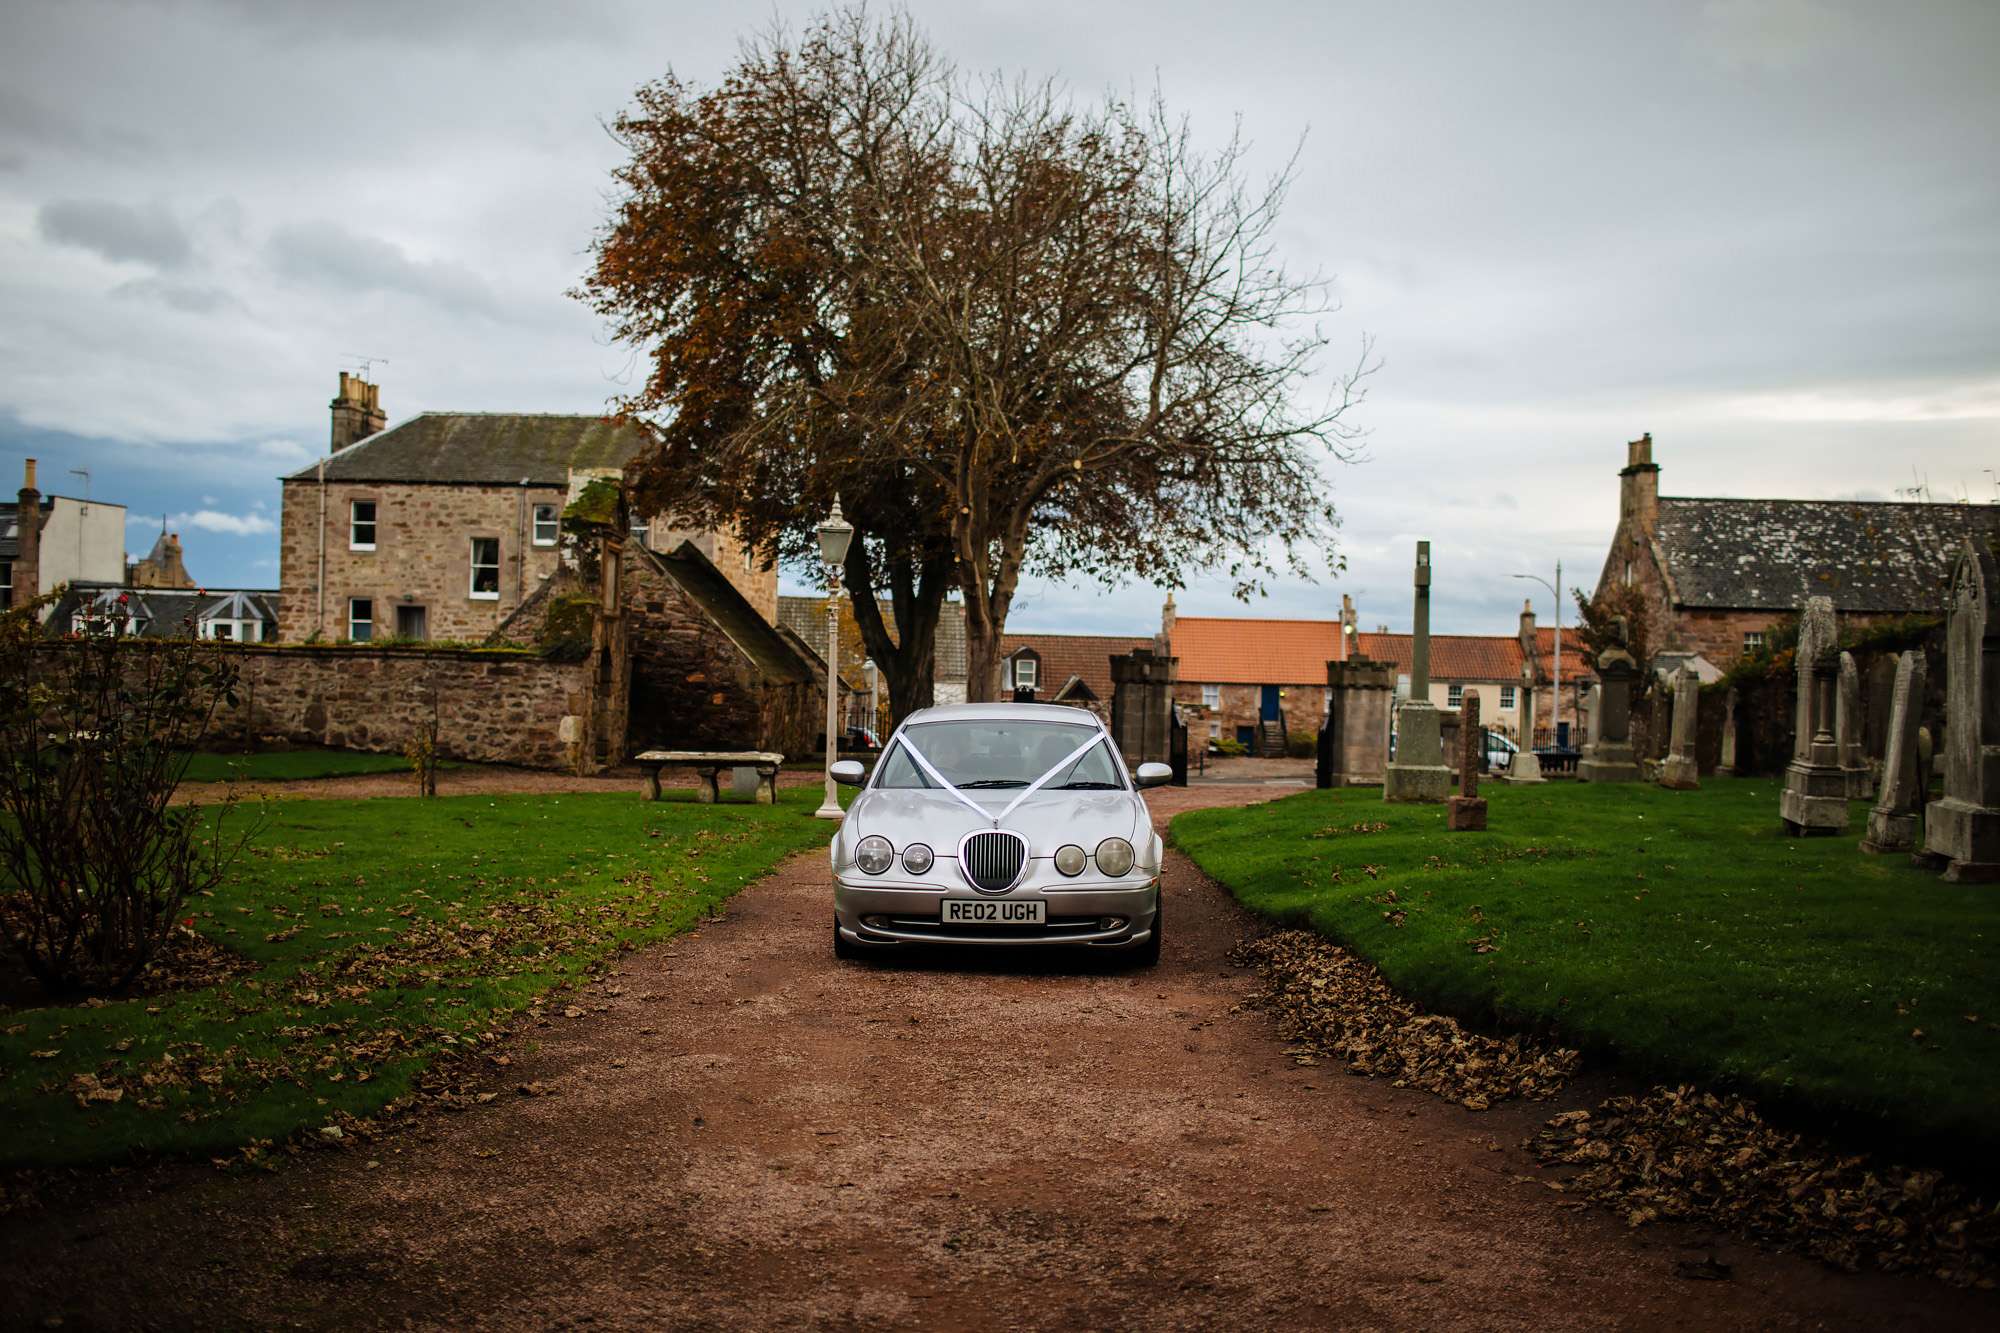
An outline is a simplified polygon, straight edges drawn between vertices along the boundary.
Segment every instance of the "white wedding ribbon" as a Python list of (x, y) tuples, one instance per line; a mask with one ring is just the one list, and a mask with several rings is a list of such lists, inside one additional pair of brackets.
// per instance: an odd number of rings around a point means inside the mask
[(1105, 739), (1102, 734), (1094, 734), (1091, 738), (1035, 780), (997, 815), (989, 815), (988, 811), (942, 775), (906, 736), (898, 741), (927, 775), (973, 810), (983, 819), (989, 819), (995, 828), (1025, 800), (1052, 778), (1064, 770)]

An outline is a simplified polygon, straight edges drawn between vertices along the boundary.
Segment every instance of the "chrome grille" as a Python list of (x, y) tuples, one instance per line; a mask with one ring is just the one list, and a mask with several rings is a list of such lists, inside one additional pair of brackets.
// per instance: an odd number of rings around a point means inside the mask
[(998, 893), (1011, 888), (1020, 877), (1026, 861), (1026, 842), (1019, 834), (1002, 830), (979, 830), (968, 835), (960, 844), (959, 859), (962, 872), (969, 883), (981, 891)]

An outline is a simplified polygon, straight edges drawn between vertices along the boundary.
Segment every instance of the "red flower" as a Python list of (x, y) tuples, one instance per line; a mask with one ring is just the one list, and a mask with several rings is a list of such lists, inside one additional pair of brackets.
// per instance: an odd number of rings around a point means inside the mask
[(121, 605), (129, 602), (129, 594), (121, 592), (117, 600)]
[(194, 926), (196, 920), (194, 916), (190, 916), (184, 919), (184, 926), (191, 930)]

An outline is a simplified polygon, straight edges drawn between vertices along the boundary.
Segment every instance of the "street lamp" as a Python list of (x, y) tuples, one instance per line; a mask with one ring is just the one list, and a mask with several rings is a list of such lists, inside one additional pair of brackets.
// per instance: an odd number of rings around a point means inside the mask
[[(1553, 714), (1550, 720), (1553, 741), (1559, 732), (1562, 679), (1561, 672), (1562, 644), (1561, 633), (1562, 624), (1561, 573), (1561, 564), (1558, 560), (1555, 570), (1555, 581), (1553, 585), (1536, 575), (1513, 573), (1512, 578), (1532, 580), (1550, 589), (1554, 603), (1555, 615), (1552, 698), (1554, 705)], [(1529, 748), (1533, 747), (1533, 737), (1528, 737)]]
[(816, 532), (828, 579), (826, 659), (827, 685), (825, 752), (826, 773), (824, 801), (815, 814), (818, 818), (840, 820), (843, 816), (832, 768), (837, 758), (838, 731), (837, 727), (838, 679), (838, 607), (844, 563), (853, 535), (853, 526), (844, 520), (837, 494), (831, 511)]

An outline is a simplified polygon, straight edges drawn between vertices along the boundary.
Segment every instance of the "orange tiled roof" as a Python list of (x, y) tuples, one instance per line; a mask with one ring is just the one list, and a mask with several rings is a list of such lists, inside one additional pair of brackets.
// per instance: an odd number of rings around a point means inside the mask
[(1206, 684), (1325, 685), (1326, 663), (1339, 655), (1338, 621), (1179, 616), (1174, 621), (1171, 650), (1178, 659), (1178, 679), (1183, 682)]
[(1107, 636), (1064, 634), (1009, 633), (1002, 636), (1002, 656), (1011, 656), (1022, 648), (1032, 648), (1040, 660), (1038, 698), (1050, 698), (1073, 675), (1079, 676), (1108, 708), (1114, 693), (1109, 664), (1111, 656), (1128, 654), (1139, 648), (1152, 649), (1154, 645), (1153, 637)]
[[(1518, 636), (1432, 635), (1430, 641), (1430, 675), (1434, 681), (1488, 681), (1511, 684), (1522, 681), (1524, 660)], [(1364, 633), (1359, 634), (1361, 652), (1374, 661), (1394, 663), (1400, 672), (1410, 672), (1412, 661), (1410, 634)], [(1570, 674), (1566, 653), (1565, 676)], [(1565, 649), (1570, 646), (1565, 634)]]
[[(1563, 653), (1562, 674), (1564, 684), (1580, 680), (1594, 680), (1597, 674), (1587, 663), (1588, 650), (1578, 630), (1570, 626), (1564, 626), (1562, 634)], [(1536, 648), (1543, 664), (1544, 680), (1553, 669), (1554, 626), (1536, 627)]]

